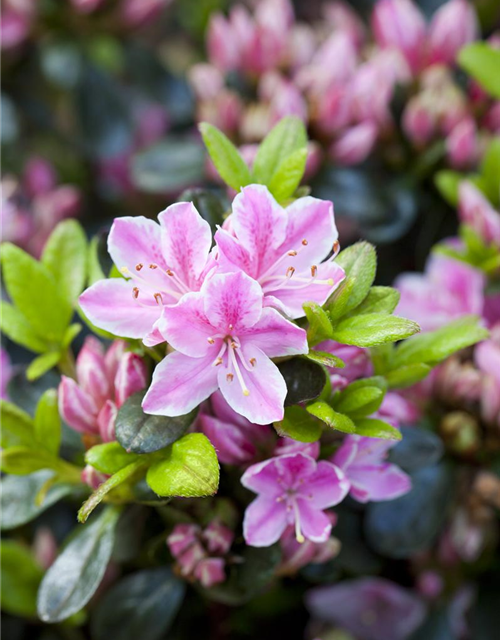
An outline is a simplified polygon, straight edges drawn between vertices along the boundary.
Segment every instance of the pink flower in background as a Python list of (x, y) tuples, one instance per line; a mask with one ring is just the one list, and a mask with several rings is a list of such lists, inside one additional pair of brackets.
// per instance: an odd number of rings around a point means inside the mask
[(377, 139), (378, 130), (375, 124), (370, 122), (364, 122), (345, 130), (333, 144), (330, 151), (333, 158), (339, 165), (348, 166), (357, 164), (365, 160), (373, 149)]
[(294, 527), (296, 539), (301, 542), (307, 539), (317, 543), (324, 542), (329, 538), (332, 525), (324, 510), (341, 502), (349, 491), (349, 484), (343, 472), (330, 462), (323, 461), (317, 462), (312, 458), (302, 453), (295, 453), (274, 458), (252, 466), (244, 474), (241, 479), (242, 485), (259, 495), (245, 511), (243, 527), (246, 543), (252, 546), (262, 547), (271, 545), (279, 539), (289, 525)]
[(164, 341), (157, 331), (156, 325), (165, 307), (177, 303), (186, 293), (199, 290), (205, 278), (215, 265), (210, 256), (212, 238), (209, 224), (203, 220), (192, 203), (178, 203), (170, 206), (158, 216), (160, 224), (141, 216), (117, 218), (113, 223), (108, 239), (108, 250), (115, 264), (127, 279), (115, 278), (98, 281), (81, 295), (80, 302), (83, 311), (95, 325), (119, 336), (140, 339), (150, 346)]
[(8, 400), (8, 394), (7, 389), (12, 373), (12, 367), (10, 358), (7, 352), (4, 348), (0, 346), (0, 399)]
[(500, 212), (496, 211), (479, 189), (469, 181), (463, 181), (459, 186), (459, 215), (462, 222), (472, 227), (477, 234), (482, 238), (485, 243), (500, 246)]
[(242, 189), (233, 202), (232, 211), (229, 221), (231, 232), (221, 229), (215, 235), (221, 269), (232, 270), (241, 269), (259, 283), (265, 295), (264, 303), (268, 306), (275, 306), (294, 319), (305, 315), (302, 306), (305, 301), (313, 301), (323, 305), (344, 277), (343, 269), (331, 259), (323, 262), (333, 250), (335, 254), (338, 250), (337, 231), (335, 226), (332, 203), (309, 197), (298, 199), (284, 210), (276, 201), (265, 186), (251, 185)]
[(275, 456), (279, 456), (289, 454), (302, 453), (316, 460), (319, 458), (320, 450), (320, 446), (319, 441), (310, 443), (305, 443), (286, 437), (280, 437), (277, 442), (273, 454)]
[(411, 592), (388, 580), (376, 577), (369, 577), (344, 581), (334, 586), (322, 586), (309, 591), (306, 597), (306, 603), (309, 610), (315, 618), (336, 625), (365, 640), (405, 640), (419, 627), (425, 618), (426, 608), (422, 600)]
[(468, 314), (476, 314), (481, 315), (484, 303), (484, 277), (482, 273), (474, 268), (458, 260), (435, 254), (430, 257), (424, 274), (409, 273), (401, 275), (396, 279), (395, 286), (400, 291), (401, 297), (396, 311), (398, 315), (412, 319), (420, 325), (423, 331), (431, 331), (444, 325), (448, 322)]
[(361, 47), (366, 38), (366, 29), (362, 21), (356, 12), (352, 9), (350, 5), (339, 0), (325, 4), (323, 10), (326, 21), (333, 26), (335, 30), (340, 31), (348, 35), (357, 49)]
[(72, 4), (77, 11), (81, 13), (91, 13), (102, 5), (104, 0), (71, 0)]
[(359, 502), (365, 503), (371, 501), (391, 500), (408, 493), (411, 489), (411, 478), (394, 464), (386, 462), (388, 451), (395, 445), (394, 441), (371, 438), (354, 435), (348, 435), (332, 458), (332, 462), (344, 471), (350, 485), (349, 491), (352, 497)]
[(403, 128), (406, 134), (413, 143), (418, 146), (422, 146), (428, 143), (432, 139), (436, 132), (437, 124), (437, 117), (435, 112), (424, 96), (418, 95), (408, 101), (403, 113)]
[(194, 581), (199, 581), (203, 587), (208, 588), (225, 580), (225, 567), (226, 561), (224, 557), (230, 549), (234, 536), (231, 530), (218, 521), (214, 520), (203, 531), (198, 525), (182, 524), (176, 525), (171, 533), (167, 538), (167, 544), (177, 563), (181, 575)]
[(1, 49), (6, 50), (13, 49), (21, 44), (26, 40), (30, 33), (33, 21), (35, 17), (36, 5), (36, 0), (4, 0), (2, 8), (2, 13), (0, 27)]
[(428, 60), (429, 64), (441, 63), (453, 65), (461, 48), (479, 37), (479, 26), (476, 12), (472, 5), (466, 0), (449, 0), (438, 9), (433, 17), (429, 28), (428, 41)]
[(474, 354), (475, 363), (483, 375), (481, 386), (481, 411), (484, 418), (488, 423), (500, 425), (500, 323), (492, 328), (490, 338), (476, 346)]
[(261, 286), (241, 271), (224, 274), (216, 274), (203, 284), (201, 292), (188, 294), (177, 304), (164, 312), (158, 327), (163, 337), (177, 351), (168, 355), (155, 369), (152, 384), (143, 402), (144, 411), (156, 415), (182, 415), (194, 408), (219, 388), (232, 409), (252, 422), (258, 424), (267, 424), (283, 418), (283, 405), (287, 390), (283, 377), (270, 358), (308, 353), (306, 332), (282, 317), (276, 310), (262, 307), (263, 297)]
[(121, 18), (125, 25), (129, 27), (138, 27), (150, 22), (158, 18), (163, 10), (170, 4), (172, 0), (122, 0), (120, 7)]
[(446, 149), (449, 161), (452, 167), (459, 169), (467, 168), (474, 165), (477, 161), (479, 157), (479, 151), (477, 129), (475, 122), (472, 117), (468, 117), (454, 127), (446, 140)]
[(209, 439), (215, 448), (220, 462), (224, 464), (241, 465), (253, 462), (258, 455), (270, 450), (274, 444), (275, 436), (269, 426), (253, 424), (233, 410), (224, 399), (220, 392), (215, 392), (210, 399), (211, 414), (205, 406), (199, 418), (200, 429)]
[(333, 389), (341, 389), (351, 382), (359, 378), (372, 376), (373, 370), (370, 355), (368, 350), (360, 347), (344, 345), (331, 340), (327, 340), (319, 344), (315, 348), (316, 350), (330, 353), (340, 358), (345, 364), (345, 368), (328, 368)]
[(106, 353), (101, 343), (93, 337), (88, 337), (78, 356), (76, 363), (77, 381), (63, 375), (58, 391), (59, 409), (62, 417), (69, 426), (80, 433), (98, 436), (105, 442), (114, 441), (114, 427), (117, 411), (130, 395), (145, 388), (147, 384), (147, 371), (144, 362), (138, 355), (125, 351), (125, 342), (115, 341)]
[(399, 393), (394, 391), (386, 393), (381, 406), (376, 413), (376, 417), (386, 421), (398, 428), (402, 425), (412, 425), (421, 417), (421, 413), (418, 407), (410, 400), (406, 398)]

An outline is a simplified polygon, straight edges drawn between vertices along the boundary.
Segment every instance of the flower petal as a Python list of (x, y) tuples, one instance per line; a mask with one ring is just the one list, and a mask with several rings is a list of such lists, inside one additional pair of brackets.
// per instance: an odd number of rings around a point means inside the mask
[(215, 240), (217, 244), (218, 254), (218, 260), (220, 267), (224, 272), (231, 271), (237, 268), (252, 276), (256, 275), (254, 272), (254, 266), (251, 256), (245, 248), (240, 244), (238, 240), (224, 229), (219, 229), (215, 235)]
[(216, 274), (203, 285), (202, 291), (204, 298), (205, 313), (211, 325), (224, 333), (233, 333), (237, 335), (239, 331), (252, 327), (261, 317), (263, 293), (257, 282), (242, 272), (234, 272), (225, 274)]
[(143, 401), (142, 407), (146, 413), (155, 415), (176, 416), (186, 414), (207, 398), (217, 389), (217, 371), (213, 364), (213, 354), (200, 358), (192, 358), (177, 352), (168, 355), (156, 368), (153, 375), (152, 383)]
[(300, 529), (305, 538), (317, 543), (324, 542), (329, 538), (331, 532), (332, 526), (331, 522), (327, 515), (320, 510), (315, 509), (309, 502), (302, 500), (297, 500), (298, 509), (300, 517)]
[(98, 409), (91, 396), (86, 393), (74, 380), (63, 375), (58, 390), (58, 401), (60, 414), (66, 423), (75, 430), (82, 433), (99, 433), (99, 429), (96, 421), (97, 417)]
[[(269, 424), (282, 419), (284, 414), (284, 401), (287, 391), (285, 380), (276, 366), (259, 348), (249, 345), (241, 349), (239, 354), (235, 355), (244, 385), (249, 393), (246, 395), (235, 371), (231, 366), (219, 367), (218, 378), (220, 390), (228, 403), (234, 410), (255, 424)], [(244, 368), (240, 359), (240, 355), (248, 362), (255, 360), (251, 372)], [(233, 375), (232, 379), (227, 376)]]
[(270, 546), (278, 540), (287, 526), (285, 501), (279, 502), (272, 498), (260, 496), (252, 502), (246, 510), (243, 523), (243, 532), (246, 543), (251, 546), (260, 547)]
[(315, 471), (305, 481), (303, 485), (303, 489), (301, 493), (306, 496), (308, 504), (315, 509), (324, 509), (335, 505), (342, 501), (348, 493), (350, 486), (345, 474), (342, 470), (330, 462), (324, 461), (319, 461)]
[(199, 292), (185, 294), (177, 305), (170, 307), (165, 307), (157, 324), (157, 328), (166, 341), (175, 349), (186, 355), (194, 357), (203, 357), (214, 343), (207, 342), (217, 331), (207, 319), (204, 308), (204, 296)]
[(226, 422), (205, 414), (202, 414), (199, 419), (200, 428), (210, 441), (216, 450), (219, 461), (224, 464), (238, 465), (252, 460), (255, 455), (255, 448), (243, 431), (234, 424)]
[(307, 335), (305, 331), (291, 322), (287, 320), (274, 309), (270, 308), (264, 308), (260, 319), (255, 325), (239, 336), (243, 345), (250, 344), (262, 350), (267, 356), (272, 357), (286, 356), (304, 354), (308, 353)]
[(200, 286), (200, 278), (205, 268), (212, 241), (210, 226), (200, 215), (192, 202), (180, 202), (172, 205), (159, 214), (158, 219), (165, 232), (162, 236), (163, 254), (169, 266), (184, 283), (192, 290), (198, 290)]
[(81, 295), (79, 299), (80, 305), (88, 319), (95, 325), (118, 336), (139, 339), (148, 334), (161, 313), (161, 308), (152, 300), (148, 305), (133, 298), (133, 284), (121, 278), (112, 278), (107, 280), (101, 280), (95, 283)]
[(360, 502), (392, 500), (407, 493), (411, 490), (411, 480), (408, 475), (395, 465), (387, 463), (375, 465), (352, 466), (347, 473), (352, 486), (351, 491), (352, 496)]

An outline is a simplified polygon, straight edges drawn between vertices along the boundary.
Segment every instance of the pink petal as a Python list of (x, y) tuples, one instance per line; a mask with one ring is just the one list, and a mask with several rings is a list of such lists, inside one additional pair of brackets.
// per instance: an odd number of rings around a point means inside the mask
[(259, 320), (262, 310), (262, 291), (257, 282), (242, 272), (236, 272), (225, 274), (216, 274), (203, 284), (202, 292), (204, 297), (205, 314), (212, 326), (217, 328), (223, 333), (235, 333), (253, 326)]
[(217, 371), (213, 364), (213, 354), (200, 358), (192, 358), (177, 352), (168, 355), (156, 368), (153, 375), (152, 383), (143, 401), (142, 407), (146, 413), (155, 415), (176, 416), (186, 414), (197, 406), (217, 389)]
[(142, 304), (140, 299), (134, 300), (132, 283), (120, 278), (113, 278), (98, 281), (81, 295), (79, 301), (82, 309), (89, 320), (98, 327), (121, 337), (140, 339), (147, 335), (155, 322), (161, 314), (161, 308), (152, 300), (147, 304)]
[(216, 450), (219, 461), (224, 464), (238, 465), (251, 460), (255, 455), (255, 448), (249, 439), (245, 436), (244, 432), (235, 425), (204, 414), (199, 419), (200, 429), (208, 438)]
[(164, 309), (161, 317), (157, 324), (158, 330), (167, 342), (175, 349), (187, 355), (194, 357), (204, 356), (213, 345), (207, 341), (217, 332), (207, 319), (204, 308), (204, 296), (200, 293), (187, 293), (177, 305)]
[(115, 388), (115, 397), (117, 406), (120, 407), (130, 396), (146, 387), (147, 383), (147, 368), (141, 357), (134, 353), (128, 352), (122, 358), (119, 365), (114, 382)]
[(250, 275), (256, 275), (251, 255), (240, 243), (234, 236), (229, 233), (225, 229), (221, 228), (216, 232), (215, 237), (218, 251), (220, 268), (226, 271), (233, 271), (235, 267), (240, 269)]
[(84, 433), (98, 433), (98, 426), (96, 422), (98, 409), (93, 400), (74, 380), (63, 375), (58, 390), (58, 400), (60, 413), (64, 421), (75, 430)]
[(344, 470), (348, 468), (351, 463), (355, 460), (358, 450), (358, 439), (347, 436), (344, 439), (339, 449), (335, 453), (332, 460), (336, 466)]
[(245, 487), (256, 493), (262, 493), (270, 497), (279, 497), (283, 492), (282, 479), (283, 481), (283, 465), (277, 466), (277, 458), (272, 458), (259, 463), (255, 464), (248, 468), (241, 478), (241, 484)]
[(267, 356), (272, 357), (296, 355), (308, 353), (307, 335), (305, 331), (289, 321), (279, 314), (275, 309), (269, 308), (264, 308), (260, 320), (244, 334), (240, 334), (242, 345), (250, 344), (262, 350)]
[(89, 335), (86, 339), (76, 361), (76, 367), (78, 382), (82, 389), (91, 396), (98, 407), (101, 407), (110, 394), (111, 389), (105, 366), (104, 351), (102, 344), (95, 338)]
[(205, 268), (212, 241), (210, 226), (200, 215), (191, 202), (180, 202), (172, 205), (159, 214), (158, 218), (163, 229), (162, 241), (163, 253), (169, 266), (179, 278), (194, 290), (198, 290), (200, 284), (199, 280)]
[(315, 508), (307, 500), (297, 500), (298, 508), (300, 516), (300, 529), (305, 538), (317, 543), (324, 542), (329, 538), (332, 527), (330, 520), (326, 514)]
[(111, 442), (115, 440), (115, 423), (117, 412), (117, 407), (113, 401), (107, 400), (97, 416), (97, 422), (99, 429), (100, 436), (104, 442)]
[(284, 209), (279, 206), (266, 187), (262, 185), (251, 185), (242, 189), (240, 193), (235, 197), (232, 207), (233, 212), (232, 219), (232, 224), (237, 237), (242, 245), (248, 252), (252, 259), (252, 270), (249, 275), (256, 276), (265, 272), (276, 260), (281, 254), (277, 251), (285, 239), (288, 216)]
[(287, 526), (285, 501), (278, 502), (274, 499), (266, 496), (260, 496), (251, 503), (245, 512), (243, 524), (243, 532), (246, 543), (251, 546), (260, 547), (270, 546), (278, 540)]
[(345, 474), (342, 470), (331, 463), (326, 461), (318, 461), (316, 471), (305, 479), (300, 495), (304, 496), (311, 507), (315, 509), (324, 509), (335, 505), (342, 501), (348, 493), (350, 486)]
[(105, 355), (105, 366), (108, 378), (111, 380), (114, 380), (116, 375), (117, 370), (122, 357), (125, 352), (127, 346), (125, 341), (119, 340), (115, 340), (108, 349)]
[[(236, 374), (232, 368), (225, 366), (218, 367), (218, 380), (220, 389), (228, 404), (238, 413), (242, 415), (252, 422), (258, 424), (269, 424), (282, 419), (284, 414), (284, 401), (287, 391), (284, 379), (276, 365), (259, 349), (250, 344), (241, 349), (241, 354), (248, 364), (254, 358), (255, 363), (251, 371), (246, 370), (239, 362), (239, 367), (245, 386), (249, 393), (245, 394)], [(228, 374), (233, 375), (233, 380), (227, 378)]]
[(352, 466), (348, 471), (348, 476), (352, 486), (351, 491), (352, 496), (360, 502), (391, 500), (407, 493), (411, 490), (411, 478), (397, 466), (392, 464), (385, 463), (376, 465)]
[(225, 565), (225, 560), (222, 558), (207, 558), (200, 561), (196, 566), (194, 571), (194, 575), (203, 587), (208, 588), (216, 584), (223, 582), (226, 578), (224, 569)]

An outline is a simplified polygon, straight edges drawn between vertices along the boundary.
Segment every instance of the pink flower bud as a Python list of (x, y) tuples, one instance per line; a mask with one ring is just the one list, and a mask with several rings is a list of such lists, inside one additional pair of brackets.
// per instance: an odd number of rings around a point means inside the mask
[(116, 403), (118, 408), (133, 394), (145, 388), (147, 384), (147, 369), (143, 360), (136, 354), (129, 352), (124, 355), (119, 364), (114, 383), (115, 385), (115, 395)]
[(289, 67), (293, 70), (297, 70), (310, 62), (316, 49), (316, 37), (315, 32), (311, 26), (304, 24), (294, 24), (291, 30), (288, 39), (287, 62)]
[(167, 538), (167, 544), (173, 556), (177, 558), (183, 554), (190, 546), (196, 542), (199, 531), (199, 527), (195, 525), (183, 524), (178, 524)]
[(58, 390), (58, 400), (60, 413), (64, 421), (75, 430), (82, 433), (98, 434), (98, 426), (96, 421), (98, 409), (92, 397), (79, 387), (77, 383), (72, 379), (63, 375)]
[(331, 151), (333, 158), (338, 164), (347, 166), (359, 163), (366, 159), (374, 147), (378, 134), (378, 130), (375, 124), (370, 122), (365, 122), (347, 129), (332, 146)]
[(143, 25), (155, 19), (170, 2), (170, 0), (123, 0), (121, 7), (121, 16), (124, 24), (130, 27), (135, 27)]
[(224, 569), (225, 565), (225, 560), (222, 558), (205, 558), (198, 562), (194, 570), (194, 575), (203, 587), (208, 588), (216, 584), (223, 583), (226, 577)]
[(476, 124), (472, 118), (466, 118), (452, 130), (446, 140), (446, 149), (449, 161), (453, 168), (460, 169), (471, 167), (477, 162), (479, 153)]
[(441, 576), (434, 571), (425, 571), (418, 577), (417, 584), (417, 589), (422, 595), (430, 600), (434, 600), (439, 597), (443, 589), (443, 580)]
[(347, 34), (352, 41), (356, 49), (360, 49), (366, 37), (366, 30), (364, 25), (355, 11), (347, 4), (339, 0), (327, 3), (324, 7), (324, 13), (326, 21), (333, 26), (335, 30), (341, 31)]
[(277, 456), (296, 453), (300, 452), (313, 458), (318, 459), (320, 451), (320, 447), (318, 442), (309, 443), (305, 443), (286, 437), (282, 437), (278, 439), (273, 455)]
[(475, 9), (465, 0), (450, 0), (437, 10), (430, 24), (428, 44), (429, 48), (428, 57), (431, 64), (438, 63), (451, 64), (455, 63), (458, 52), (462, 47), (478, 38), (479, 34), (479, 27)]
[(410, 0), (380, 0), (375, 6), (372, 16), (372, 27), (377, 44), (384, 48), (395, 48), (403, 53), (413, 73), (417, 72), (421, 67), (425, 44), (426, 32), (426, 26), (424, 17), (416, 5)]
[(224, 78), (220, 70), (212, 64), (206, 63), (199, 63), (191, 67), (188, 73), (190, 83), (198, 99), (203, 101), (215, 99), (224, 86)]
[(40, 157), (33, 156), (27, 163), (24, 172), (24, 184), (30, 198), (52, 190), (55, 186), (57, 181), (55, 171), (51, 163)]
[(234, 539), (234, 535), (232, 531), (217, 520), (213, 520), (203, 532), (202, 537), (209, 553), (212, 553), (224, 555), (228, 552)]
[(141, 107), (138, 111), (136, 118), (136, 123), (137, 129), (135, 135), (135, 143), (137, 148), (140, 149), (151, 145), (164, 135), (169, 126), (169, 120), (168, 115), (164, 107), (153, 103)]
[(181, 574), (186, 577), (193, 574), (198, 564), (207, 557), (205, 550), (199, 541), (196, 540), (190, 545), (179, 555), (176, 558)]
[(57, 542), (50, 528), (46, 526), (41, 526), (36, 529), (35, 537), (33, 543), (34, 554), (37, 561), (43, 569), (47, 570), (53, 563), (57, 556)]
[(89, 465), (86, 465), (81, 474), (81, 479), (83, 483), (88, 485), (93, 491), (97, 490), (102, 483), (106, 481), (110, 477), (107, 475), (99, 472)]
[(240, 59), (240, 50), (236, 35), (229, 22), (222, 14), (216, 14), (211, 17), (208, 29), (207, 42), (208, 55), (210, 62), (224, 72), (233, 70), (238, 67)]
[(107, 400), (97, 416), (97, 422), (101, 439), (105, 442), (111, 442), (115, 440), (115, 424), (117, 412), (116, 404), (110, 400)]
[(120, 362), (126, 350), (127, 344), (121, 340), (115, 340), (108, 349), (104, 357), (106, 372), (109, 379), (114, 381), (117, 373)]
[(484, 118), (483, 125), (490, 131), (496, 135), (500, 135), (500, 101), (496, 101), (491, 107), (488, 111)]
[(95, 10), (102, 4), (103, 0), (71, 0), (72, 4), (77, 11), (83, 14), (91, 13)]
[(76, 370), (78, 379), (78, 383), (82, 390), (92, 397), (96, 406), (100, 409), (110, 394), (110, 382), (106, 375), (104, 360), (104, 350), (101, 343), (92, 336), (87, 337), (83, 346), (78, 355), (76, 363)]
[(417, 146), (422, 146), (429, 142), (435, 134), (436, 128), (436, 117), (429, 105), (426, 104), (426, 101), (417, 96), (409, 100), (403, 114), (403, 129), (410, 140)]
[(462, 222), (472, 227), (481, 238), (488, 244), (492, 243), (500, 247), (500, 213), (495, 210), (479, 189), (470, 182), (464, 180), (459, 187), (459, 215)]
[(0, 35), (1, 49), (6, 50), (14, 48), (23, 43), (27, 38), (30, 31), (33, 18), (33, 10), (35, 6), (31, 0), (24, 2), (17, 2), (14, 0), (6, 0), (3, 4), (0, 25)]
[(339, 83), (331, 86), (323, 95), (319, 102), (316, 117), (319, 127), (326, 133), (330, 134), (335, 133), (345, 128), (349, 124), (351, 117), (351, 111), (352, 99), (350, 86), (343, 83)]

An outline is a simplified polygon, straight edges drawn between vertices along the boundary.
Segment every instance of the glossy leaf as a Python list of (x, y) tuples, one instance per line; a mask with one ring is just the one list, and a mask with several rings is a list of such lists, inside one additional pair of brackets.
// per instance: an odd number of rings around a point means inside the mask
[(306, 302), (303, 306), (309, 325), (307, 332), (308, 343), (312, 346), (332, 337), (333, 331), (333, 327), (328, 315), (321, 306), (313, 302)]
[(212, 125), (205, 123), (200, 123), (199, 129), (212, 161), (224, 182), (237, 191), (242, 187), (250, 184), (252, 180), (249, 169), (237, 149), (227, 137), (222, 132)]
[(37, 406), (34, 421), (34, 429), (36, 438), (42, 447), (54, 455), (58, 453), (61, 440), (61, 420), (59, 414), (57, 392), (55, 389), (48, 389), (42, 396)]
[(255, 181), (262, 184), (270, 185), (273, 179), (280, 169), (285, 161), (294, 153), (307, 148), (307, 135), (303, 121), (294, 116), (288, 116), (284, 118), (269, 132), (260, 145), (255, 159), (253, 165), (252, 175)]
[(401, 432), (393, 426), (382, 420), (374, 418), (356, 418), (355, 423), (356, 426), (355, 431), (357, 435), (374, 438), (394, 440), (401, 440)]
[(321, 365), (333, 368), (345, 368), (345, 363), (341, 359), (334, 355), (328, 352), (319, 351), (315, 350), (311, 350), (305, 357), (308, 359)]
[(283, 161), (274, 175), (269, 184), (269, 189), (278, 202), (282, 202), (292, 196), (298, 187), (304, 174), (307, 158), (307, 147), (296, 151), (286, 158)]
[(419, 363), (401, 367), (390, 371), (385, 376), (389, 388), (405, 388), (413, 385), (427, 377), (431, 370), (431, 367), (423, 363)]
[(43, 570), (36, 562), (29, 547), (12, 540), (2, 540), (0, 544), (1, 586), (1, 602), (2, 610), (10, 614), (27, 617), (36, 617), (36, 598), (39, 585), (43, 575)]
[(356, 428), (354, 423), (350, 417), (335, 411), (330, 405), (323, 401), (319, 401), (307, 406), (307, 411), (312, 415), (316, 417), (333, 429), (346, 433), (354, 433)]
[(139, 455), (129, 453), (123, 449), (119, 442), (111, 442), (97, 445), (89, 449), (85, 455), (85, 461), (98, 471), (105, 474), (111, 475), (139, 459)]
[(322, 431), (320, 423), (309, 413), (303, 408), (299, 406), (286, 407), (284, 417), (282, 421), (273, 423), (279, 435), (288, 437), (298, 441), (307, 443), (316, 442), (321, 437)]
[(394, 311), (399, 301), (400, 295), (398, 291), (392, 287), (376, 286), (372, 286), (364, 300), (351, 312), (351, 315), (358, 315), (375, 313), (390, 314)]
[(343, 344), (352, 345), (363, 347), (371, 347), (387, 343), (398, 341), (409, 337), (420, 331), (420, 327), (416, 322), (396, 316), (376, 313), (371, 313), (341, 320), (335, 328), (333, 334), (333, 338), (337, 341)]
[(321, 394), (326, 382), (326, 375), (324, 369), (319, 365), (311, 361), (304, 358), (297, 357), (285, 361), (278, 364), (278, 367), (285, 380), (287, 387), (287, 395), (285, 399), (285, 406), (289, 406), (313, 400)]

